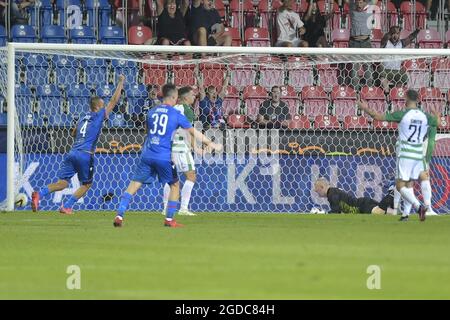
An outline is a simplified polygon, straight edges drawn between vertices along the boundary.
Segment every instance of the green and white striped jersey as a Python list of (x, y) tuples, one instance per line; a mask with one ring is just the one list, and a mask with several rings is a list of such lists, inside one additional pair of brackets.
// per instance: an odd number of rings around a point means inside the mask
[(437, 127), (437, 121), (436, 117), (419, 109), (405, 109), (401, 111), (397, 111), (392, 113), (386, 113), (385, 118), (386, 121), (399, 123), (398, 128), (399, 134), (397, 143), (398, 157), (416, 160), (424, 160), (426, 153), (426, 146), (424, 142), (431, 127)]
[[(178, 129), (174, 137), (172, 147), (172, 152), (181, 153), (190, 152), (192, 147), (191, 144), (191, 136), (186, 130), (182, 129)], [(192, 109), (189, 105), (183, 105), (175, 105), (174, 108), (178, 110), (193, 124), (195, 117), (194, 111)]]

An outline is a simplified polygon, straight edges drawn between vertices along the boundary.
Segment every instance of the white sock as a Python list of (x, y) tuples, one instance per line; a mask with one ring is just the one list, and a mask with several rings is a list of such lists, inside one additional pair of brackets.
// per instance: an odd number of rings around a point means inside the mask
[(188, 206), (190, 201), (191, 193), (195, 183), (189, 180), (186, 180), (182, 188), (181, 193), (181, 202), (180, 209), (188, 210)]
[(410, 202), (406, 201), (404, 201), (403, 205), (403, 209), (402, 216), (409, 216), (410, 212), (411, 212), (412, 204)]
[(401, 196), (400, 192), (396, 189), (398, 188), (394, 188), (394, 202), (393, 206), (395, 211), (397, 212), (400, 204)]
[(431, 207), (431, 202), (432, 192), (431, 187), (430, 180), (425, 180), (421, 182), (421, 188), (425, 206), (430, 207)]
[(400, 192), (404, 200), (406, 200), (406, 202), (410, 202), (414, 207), (415, 209), (419, 209), (420, 205), (420, 203), (414, 194), (413, 188), (402, 187), (400, 190)]
[(166, 211), (167, 206), (169, 197), (170, 189), (170, 188), (169, 184), (165, 184), (164, 186), (163, 197), (164, 211)]

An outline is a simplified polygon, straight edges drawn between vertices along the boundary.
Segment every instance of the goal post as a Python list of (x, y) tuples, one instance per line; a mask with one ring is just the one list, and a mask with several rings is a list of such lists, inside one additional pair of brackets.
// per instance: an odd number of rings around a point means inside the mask
[[(450, 77), (450, 49), (407, 49), (300, 48), (97, 45), (31, 43), (9, 43), (6, 49), (0, 49), (3, 65), (0, 69), (0, 79), (7, 79), (7, 83), (0, 85), (0, 95), (6, 99), (7, 112), (6, 199), (0, 207), (13, 212), (15, 194), (21, 190), (31, 196), (30, 190), (39, 188), (55, 179), (64, 154), (70, 149), (72, 141), (68, 130), (86, 109), (89, 96), (99, 95), (107, 102), (116, 84), (118, 73), (126, 73), (126, 84), (118, 106), (103, 127), (96, 153), (96, 163), (93, 188), (74, 208), (82, 210), (114, 210), (120, 195), (128, 183), (144, 137), (142, 124), (143, 104), (149, 101), (149, 85), (173, 82), (179, 87), (189, 85), (198, 93), (197, 73), (205, 86), (213, 86), (219, 95), (227, 71), (232, 74), (223, 101), (222, 110), (226, 125), (218, 128), (202, 123), (201, 108), (197, 99), (195, 109), (197, 117), (196, 127), (225, 146), (222, 154), (195, 155), (198, 177), (191, 201), (192, 211), (243, 212), (308, 212), (313, 207), (327, 208), (326, 202), (314, 195), (312, 181), (321, 176), (328, 178), (332, 183), (358, 196), (366, 195), (380, 200), (387, 182), (395, 172), (395, 127), (375, 122), (359, 112), (355, 105), (356, 97), (363, 96), (373, 100), (370, 105), (384, 112), (397, 110), (402, 107), (403, 99), (397, 92), (410, 87), (421, 92), (421, 107), (428, 111), (439, 106), (444, 123), (438, 130), (438, 142), (431, 168), (433, 203), (437, 212), (447, 212), (450, 205), (450, 183), (448, 178), (450, 159), (448, 112)], [(274, 109), (285, 113), (273, 127), (258, 123), (262, 102), (271, 99), (269, 94), (274, 86), (279, 86), (286, 109)], [(162, 189), (156, 182), (137, 195), (132, 205), (132, 210), (157, 211), (162, 208)], [(75, 176), (66, 191), (54, 194), (43, 202), (43, 210), (53, 210), (80, 184)], [(384, 66), (396, 61), (402, 64), (402, 73), (397, 75), (386, 74)]]

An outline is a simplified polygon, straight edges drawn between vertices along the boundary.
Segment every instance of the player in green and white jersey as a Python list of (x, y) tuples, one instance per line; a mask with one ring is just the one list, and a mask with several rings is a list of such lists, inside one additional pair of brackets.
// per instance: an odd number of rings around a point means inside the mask
[[(382, 121), (397, 122), (399, 134), (397, 142), (397, 157), (396, 180), (396, 187), (405, 201), (401, 222), (408, 220), (410, 210), (412, 205), (418, 211), (420, 220), (424, 222), (426, 212), (431, 205), (431, 186), (429, 181), (428, 166), (426, 155), (426, 147), (425, 140), (430, 129), (437, 128), (440, 119), (436, 112), (430, 114), (423, 111), (418, 108), (419, 94), (413, 90), (406, 91), (406, 105), (404, 110), (398, 111), (391, 113), (382, 114), (370, 109), (366, 101), (358, 101), (357, 103), (360, 109), (369, 114), (373, 119)], [(412, 180), (421, 180), (422, 194), (424, 198), (424, 205), (422, 205), (415, 196), (412, 186)]]
[[(190, 200), (192, 190), (196, 181), (196, 176), (194, 160), (192, 154), (192, 150), (195, 149), (195, 141), (184, 129), (178, 129), (174, 137), (172, 145), (172, 160), (176, 168), (177, 172), (185, 174), (186, 179), (181, 191), (181, 201), (179, 215), (187, 215), (194, 216), (195, 214), (189, 211), (188, 207)], [(195, 116), (192, 106), (195, 100), (195, 96), (192, 87), (187, 86), (179, 89), (178, 92), (178, 104), (173, 107), (180, 111), (192, 123), (194, 122)], [(164, 187), (164, 208), (163, 212), (165, 215), (170, 191), (170, 187), (166, 184)]]

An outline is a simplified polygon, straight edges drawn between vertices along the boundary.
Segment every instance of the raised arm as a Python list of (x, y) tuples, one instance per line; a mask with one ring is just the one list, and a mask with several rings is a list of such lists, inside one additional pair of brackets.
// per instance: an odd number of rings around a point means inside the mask
[(203, 80), (201, 74), (197, 68), (195, 72), (196, 80), (199, 92), (200, 97), (200, 101), (204, 99), (206, 95), (205, 90), (203, 83)]
[(227, 69), (225, 77), (222, 84), (222, 88), (218, 96), (222, 99), (224, 98), (227, 93), (227, 88), (229, 84), (231, 75), (229, 70)]
[(366, 113), (370, 115), (373, 119), (383, 121), (385, 120), (385, 114), (379, 113), (369, 108), (367, 102), (363, 100), (358, 100), (357, 103), (358, 107)]
[(106, 108), (106, 115), (107, 115), (112, 111), (119, 100), (120, 97), (123, 89), (124, 78), (125, 79), (124, 75), (120, 75), (119, 77), (119, 81), (117, 85), (116, 89), (108, 104)]
[(404, 47), (406, 47), (412, 43), (413, 42), (420, 31), (420, 29), (416, 29), (415, 31), (410, 34), (409, 35), (407, 38), (401, 40)]

